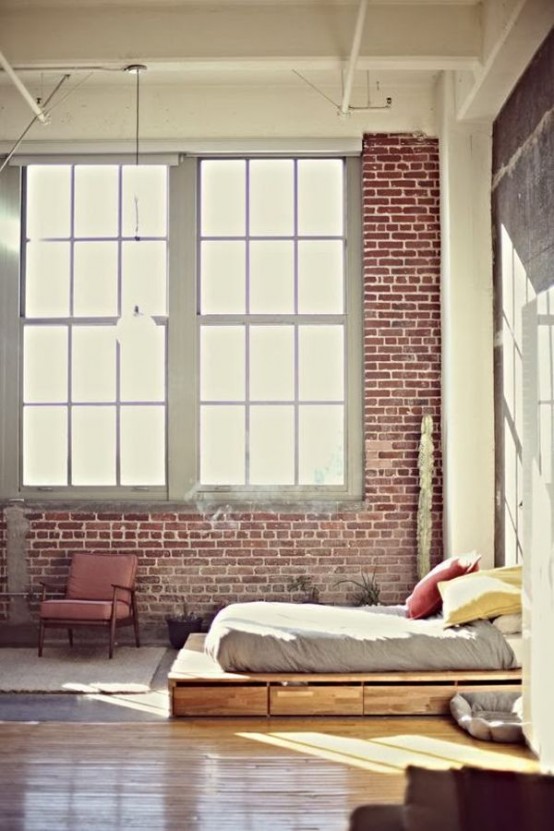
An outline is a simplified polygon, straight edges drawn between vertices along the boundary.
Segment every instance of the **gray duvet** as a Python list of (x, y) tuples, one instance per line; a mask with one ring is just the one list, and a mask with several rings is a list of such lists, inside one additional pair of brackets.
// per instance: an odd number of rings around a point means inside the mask
[(368, 607), (350, 608), (262, 601), (232, 604), (218, 613), (205, 640), (205, 651), (216, 659), (223, 670), (260, 673), (271, 672), (306, 672), (329, 673), (444, 670), (501, 670), (515, 668), (517, 664), (513, 652), (500, 631), (488, 621), (476, 621), (467, 625), (444, 629), (441, 617), (419, 620), (407, 619), (405, 607)]

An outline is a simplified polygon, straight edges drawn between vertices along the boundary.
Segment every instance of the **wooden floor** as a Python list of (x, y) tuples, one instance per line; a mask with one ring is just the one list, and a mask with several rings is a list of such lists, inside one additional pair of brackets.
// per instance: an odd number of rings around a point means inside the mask
[(0, 722), (0, 829), (9, 831), (197, 831), (346, 831), (349, 812), (360, 803), (402, 801), (405, 769), (408, 764), (440, 768), (468, 764), (502, 769), (537, 770), (536, 761), (525, 748), (472, 741), (446, 717), (359, 719), (210, 719), (133, 724), (33, 723)]

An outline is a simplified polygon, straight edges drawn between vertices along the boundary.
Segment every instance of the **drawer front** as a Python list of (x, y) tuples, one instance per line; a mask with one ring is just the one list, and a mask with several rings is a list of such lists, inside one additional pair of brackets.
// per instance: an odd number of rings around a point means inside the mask
[(449, 702), (456, 692), (455, 685), (446, 685), (428, 686), (420, 685), (376, 686), (364, 685), (364, 715), (391, 715), (406, 714), (421, 715), (449, 713)]
[(363, 715), (363, 686), (333, 685), (314, 686), (308, 685), (294, 686), (270, 686), (269, 705), (271, 715)]
[(268, 699), (266, 686), (212, 686), (192, 685), (188, 687), (174, 687), (172, 693), (172, 712), (174, 716), (267, 716), (267, 709)]

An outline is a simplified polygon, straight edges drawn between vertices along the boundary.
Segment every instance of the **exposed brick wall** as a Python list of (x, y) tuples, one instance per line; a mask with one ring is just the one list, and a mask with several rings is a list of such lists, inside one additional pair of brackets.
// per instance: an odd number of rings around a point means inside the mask
[(401, 560), (403, 573), (412, 580), (414, 565), (415, 513), (417, 509), (418, 481), (417, 456), (421, 417), (428, 413), (433, 417), (436, 467), (434, 495), (434, 556), (440, 559), (442, 548), (442, 467), (440, 455), (441, 370), (439, 169), (438, 144), (435, 140), (402, 135), (365, 136), (363, 158), (364, 334), (364, 408), (367, 520), (378, 533), (375, 544), (380, 557), (388, 558), (394, 549)]
[(403, 602), (416, 580), (416, 515), (418, 496), (417, 456), (421, 417), (425, 412), (434, 416), (436, 456), (433, 560), (441, 558), (442, 482), (440, 452), (440, 269), (438, 144), (435, 140), (399, 135), (366, 136), (363, 149), (364, 325), (364, 411), (365, 493), (363, 502), (347, 511), (323, 511), (314, 506), (303, 511), (270, 510), (239, 512), (224, 507), (213, 513), (180, 508), (117, 512), (29, 508), (28, 569), (33, 584), (43, 575), (65, 575), (71, 555), (77, 551), (136, 551), (139, 556), (139, 601), (143, 619), (161, 620), (182, 596), (197, 610), (207, 612), (219, 603), (243, 599), (290, 599), (286, 587), (292, 574), (309, 574), (320, 590), (321, 601), (342, 602), (349, 596), (349, 586), (336, 584), (346, 573), (357, 578), (361, 570), (371, 573), (375, 567), (384, 603)]

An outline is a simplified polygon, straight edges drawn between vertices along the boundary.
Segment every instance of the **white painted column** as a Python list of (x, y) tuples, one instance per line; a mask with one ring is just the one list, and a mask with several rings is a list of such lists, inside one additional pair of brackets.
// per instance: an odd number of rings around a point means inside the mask
[(491, 228), (491, 165), (492, 131), (490, 123), (457, 121), (455, 116), (454, 75), (449, 72), (443, 74), (437, 89), (439, 124), (441, 179), (441, 223), (442, 245), (441, 279), (442, 307), (442, 360), (444, 500), (444, 557), (475, 549), (482, 556), (481, 567), (492, 567), (494, 563), (494, 420), (492, 251)]

